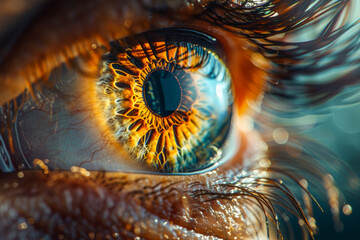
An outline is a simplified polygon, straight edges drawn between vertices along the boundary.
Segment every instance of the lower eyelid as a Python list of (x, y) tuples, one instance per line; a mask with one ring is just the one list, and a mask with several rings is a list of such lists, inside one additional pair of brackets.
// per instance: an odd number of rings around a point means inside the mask
[[(251, 221), (255, 224), (257, 216), (250, 217), (256, 212), (261, 215), (254, 205), (249, 213), (247, 204), (252, 204), (244, 199), (239, 201), (236, 208), (231, 201), (225, 199), (216, 201), (205, 201), (201, 194), (197, 196), (198, 190), (206, 192), (217, 191), (211, 187), (216, 180), (229, 176), (236, 172), (233, 167), (225, 166), (211, 172), (192, 176), (171, 176), (112, 173), (100, 173), (92, 172), (88, 175), (81, 171), (72, 173), (51, 172), (47, 175), (37, 172), (21, 172), (21, 174), (10, 174), (5, 178), (0, 179), (0, 185), (5, 198), (0, 198), (0, 206), (8, 206), (14, 214), (5, 218), (7, 223), (15, 221), (10, 230), (15, 229), (15, 234), (36, 233), (40, 228), (43, 234), (63, 234), (68, 237), (72, 234), (86, 234), (90, 232), (102, 234), (112, 226), (110, 233), (116, 232), (122, 236), (134, 234), (138, 236), (158, 236), (159, 230), (164, 234), (168, 234), (170, 238), (183, 234), (196, 237), (214, 236), (223, 238), (233, 236), (247, 236), (260, 235), (266, 232), (265, 224), (261, 224), (263, 232), (259, 232), (259, 228), (245, 228), (244, 218)], [(25, 218), (26, 228), (18, 232), (16, 220)], [(229, 229), (223, 228), (230, 222), (234, 222), (233, 228)], [(62, 216), (72, 216), (71, 220), (60, 217)], [(101, 226), (95, 226), (98, 221), (102, 222)], [(41, 221), (52, 222), (51, 226)], [(61, 229), (62, 224), (66, 225), (67, 229)], [(7, 216), (6, 213), (0, 211), (0, 215)], [(74, 229), (72, 233), (68, 232), (70, 229)], [(12, 187), (16, 181), (16, 188)], [(7, 224), (0, 224), (3, 228)], [(32, 206), (29, 210), (28, 203)], [(31, 197), (28, 192), (32, 192)], [(1, 227), (0, 232), (4, 232)], [(158, 208), (153, 206), (162, 206)]]
[[(173, 234), (200, 234), (200, 238), (206, 236), (214, 236), (224, 238), (237, 235), (251, 239), (255, 236), (266, 236), (267, 224), (260, 205), (266, 209), (267, 217), (273, 217), (273, 204), (283, 206), (290, 207), (295, 213), (303, 214), (301, 207), (297, 201), (293, 202), (293, 196), (278, 178), (269, 178), (268, 173), (276, 170), (283, 177), (298, 178), (298, 172), (293, 177), (290, 171), (282, 172), (285, 168), (276, 169), (287, 160), (282, 159), (277, 163), (276, 155), (273, 162), (267, 160), (255, 167), (254, 171), (244, 167), (243, 161), (253, 163), (265, 156), (258, 156), (267, 150), (266, 146), (257, 133), (246, 127), (244, 132), (239, 132), (242, 138), (239, 154), (230, 161), (213, 171), (192, 176), (174, 176), (94, 172), (84, 171), (78, 168), (68, 172), (52, 172), (48, 173), (23, 171), (19, 173), (5, 174), (0, 179), (0, 187), (3, 197), (0, 197), (0, 205), (8, 207), (0, 209), (0, 232), (15, 234), (37, 234), (39, 230), (43, 234), (61, 234), (67, 237), (90, 233), (102, 234), (115, 233), (126, 236), (147, 236), (154, 233), (154, 239), (159, 232)], [(280, 158), (284, 158), (283, 151), (280, 151)], [(270, 163), (275, 165), (266, 171)], [(12, 214), (8, 215), (10, 207)], [(295, 162), (295, 166), (302, 162)], [(272, 193), (277, 190), (281, 193)], [(294, 161), (301, 159), (288, 159)], [(72, 216), (66, 218), (61, 216)], [(20, 232), (18, 226), (22, 227)], [(101, 226), (97, 225), (101, 221)]]

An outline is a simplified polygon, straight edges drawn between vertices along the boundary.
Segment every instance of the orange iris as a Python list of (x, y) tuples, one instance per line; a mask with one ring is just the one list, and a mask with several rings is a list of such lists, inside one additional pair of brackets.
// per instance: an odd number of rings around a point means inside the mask
[(225, 140), (230, 126), (232, 102), (232, 96), (230, 88), (230, 74), (224, 64), (215, 52), (192, 42), (160, 41), (151, 41), (147, 40), (138, 44), (128, 46), (123, 42), (112, 43), (110, 52), (103, 57), (100, 73), (97, 82), (97, 98), (104, 112), (103, 117), (115, 137), (121, 144), (134, 158), (153, 170), (165, 172), (173, 172), (194, 171), (208, 166), (219, 160), (214, 157), (220, 155), (213, 149), (220, 149)]

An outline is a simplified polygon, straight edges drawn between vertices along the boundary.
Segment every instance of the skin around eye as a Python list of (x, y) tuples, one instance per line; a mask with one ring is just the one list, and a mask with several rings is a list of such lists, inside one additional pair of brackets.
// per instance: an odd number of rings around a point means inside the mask
[[(303, 166), (311, 168), (316, 161), (301, 148), (282, 148), (277, 145), (269, 146), (253, 131), (251, 117), (240, 118), (238, 114), (244, 113), (249, 105), (261, 95), (266, 75), (264, 71), (264, 58), (250, 50), (251, 45), (229, 33), (203, 22), (192, 22), (176, 23), (169, 21), (162, 22), (209, 33), (220, 41), (225, 42), (226, 62), (233, 79), (235, 107), (233, 121), (234, 135), (238, 136), (237, 140), (226, 144), (239, 146), (233, 158), (209, 172), (193, 175), (175, 176), (118, 172), (90, 172), (84, 168), (67, 166), (71, 171), (49, 171), (47, 164), (50, 159), (36, 159), (35, 164), (42, 171), (25, 171), (19, 168), (17, 172), (0, 174), (0, 233), (8, 239), (37, 238), (63, 239), (132, 238), (141, 237), (150, 239), (169, 238), (199, 239), (216, 238), (268, 239), (268, 227), (274, 227), (274, 239), (283, 237), (278, 231), (278, 217), (289, 218), (287, 210), (295, 214), (301, 225), (311, 236), (314, 220), (311, 215), (311, 206), (304, 212), (293, 192), (286, 186), (297, 185), (306, 205), (311, 195), (302, 194), (307, 191), (307, 181), (297, 172)], [(39, 81), (39, 89), (34, 89), (31, 93), (47, 101), (63, 99), (69, 102), (67, 110), (73, 111), (71, 116), (86, 112), (79, 109), (81, 96), (72, 93), (72, 89), (86, 89), (86, 85), (68, 85), (74, 76), (62, 67), (63, 59), (69, 65), (84, 66), (76, 61), (83, 61), (74, 57), (116, 39), (122, 38), (127, 34), (140, 32), (150, 25), (157, 28), (159, 18), (150, 19), (147, 14), (138, 13), (138, 2), (128, 1), (101, 1), (100, 5), (74, 4), (64, 1), (64, 6), (83, 9), (89, 24), (80, 25), (80, 21), (74, 21), (73, 14), (65, 15), (49, 10), (49, 14), (62, 21), (46, 22), (44, 18), (37, 21), (37, 27), (29, 28), (9, 61), (1, 65), (1, 73), (14, 77), (14, 85), (2, 80), (0, 87), (2, 100), (13, 98), (27, 86), (24, 82), (32, 83), (42, 77), (49, 81)], [(71, 150), (87, 141), (88, 136), (70, 135), (78, 144), (72, 144), (68, 141), (57, 142), (67, 146), (66, 153), (72, 155)], [(33, 128), (46, 130), (47, 126), (41, 119), (33, 117)], [(72, 131), (78, 128), (84, 119), (79, 117), (76, 123), (59, 127)], [(50, 143), (48, 134), (39, 134), (26, 142), (37, 141), (40, 136), (42, 143)], [(48, 76), (49, 70), (59, 71), (67, 81), (56, 81), (56, 75)], [(1, 112), (2, 119), (11, 119), (5, 125), (17, 124), (12, 115)], [(24, 159), (22, 151), (17, 151), (16, 146), (6, 146), (9, 151)], [(98, 7), (100, 12), (96, 21), (92, 24), (90, 15)], [(17, 109), (20, 102), (12, 101), (14, 105), (6, 105), (0, 110)], [(119, 14), (113, 19), (112, 9), (124, 10), (127, 14)], [(153, 21), (146, 26), (139, 22), (142, 16)], [(68, 92), (56, 91), (56, 84), (63, 84)], [(84, 31), (88, 26), (105, 36), (99, 37), (91, 31)], [(100, 152), (83, 149), (82, 154), (96, 155)], [(117, 27), (129, 25), (128, 19), (134, 29), (128, 31)], [(94, 140), (93, 145), (98, 151), (105, 147)], [(337, 191), (328, 176), (328, 189)], [(153, 111), (164, 115), (169, 114), (153, 107)], [(294, 149), (291, 159), (285, 153), (290, 149)], [(84, 160), (80, 158), (77, 165), (86, 167)], [(50, 112), (42, 111), (44, 119), (49, 117)], [(52, 37), (40, 35), (43, 32), (51, 32)], [(299, 152), (308, 158), (295, 158)], [(121, 152), (125, 162), (128, 158), (126, 152)], [(72, 40), (83, 43), (73, 47)], [(288, 160), (292, 162), (291, 168), (285, 168)], [(88, 66), (96, 68), (97, 64), (87, 62)], [(23, 61), (21, 66), (15, 59), (20, 57)], [(290, 184), (283, 184), (286, 179), (290, 177)], [(79, 67), (85, 76), (89, 72)], [(131, 170), (139, 167), (128, 164)], [(67, 159), (58, 155), (60, 162)], [(111, 170), (119, 167), (109, 164)], [(107, 24), (100, 24), (102, 17)], [(319, 176), (327, 176), (321, 170)], [(39, 38), (44, 45), (39, 47)], [(100, 156), (105, 158), (112, 159), (112, 156)], [(59, 114), (64, 118), (68, 116)]]
[[(17, 143), (13, 144), (15, 162), (13, 169), (20, 165), (29, 168), (33, 165), (34, 159), (45, 159), (51, 169), (70, 169), (72, 165), (85, 167), (92, 170), (104, 169), (109, 170), (119, 170), (132, 171), (145, 168), (131, 158), (134, 156), (129, 156), (129, 152), (124, 152), (124, 146), (114, 147), (112, 134), (107, 131), (89, 131), (89, 129), (105, 129), (109, 126), (102, 127), (104, 121), (96, 122), (92, 121), (95, 114), (97, 120), (105, 117), (98, 114), (99, 110), (94, 108), (98, 101), (88, 101), (89, 92), (94, 92), (90, 87), (95, 77), (91, 79), (85, 84), (77, 78), (87, 78), (98, 74), (98, 64), (101, 60), (95, 59), (104, 54), (100, 46), (94, 51), (95, 57), (91, 57), (84, 63), (77, 63), (83, 60), (76, 59), (68, 64), (77, 64), (80, 72), (85, 72), (79, 76), (69, 72), (65, 66), (61, 66), (53, 71), (45, 86), (41, 81), (33, 90), (32, 96), (40, 96), (27, 101), (12, 124), (14, 139)], [(262, 88), (264, 72), (253, 65), (247, 58), (251, 57), (250, 52), (242, 49), (243, 41), (223, 31), (210, 28), (200, 21), (196, 24), (183, 24), (189, 28), (194, 28), (198, 31), (206, 30), (210, 34), (216, 36), (224, 47), (224, 52), (219, 51), (211, 56), (222, 55), (235, 49), (239, 54), (227, 54), (226, 63), (216, 63), (220, 66), (225, 64), (229, 66), (235, 90), (234, 94), (237, 110), (246, 109), (246, 104), (258, 96)], [(217, 136), (218, 144), (207, 146), (207, 150), (203, 151), (207, 156), (200, 159), (212, 159), (201, 164), (194, 163), (192, 167), (185, 163), (182, 168), (188, 171), (195, 171), (210, 166), (218, 161), (222, 154), (224, 155), (222, 159), (230, 158), (222, 153), (221, 147), (227, 134), (228, 127), (222, 128), (218, 126), (218, 130), (225, 131)], [(227, 110), (219, 105), (219, 110), (231, 112), (231, 95), (226, 90), (229, 80), (225, 80), (224, 84), (221, 88), (212, 87), (208, 89), (222, 89), (225, 102), (223, 104)], [(230, 124), (230, 114), (224, 118), (224, 123)], [(213, 52), (213, 45), (208, 43), (205, 47)], [(27, 98), (24, 96), (18, 99), (18, 103)], [(192, 131), (186, 131), (184, 136), (189, 135)], [(168, 161), (167, 157), (162, 157), (163, 160)], [(74, 104), (75, 99), (85, 101), (78, 101)], [(63, 81), (57, 81), (60, 77)], [(210, 106), (207, 102), (204, 106)], [(99, 56), (97, 49), (101, 52)]]
[[(255, 199), (250, 196), (232, 200), (226, 199), (224, 190), (219, 189), (225, 183), (222, 179), (238, 174), (237, 170), (241, 155), (249, 157), (260, 150), (258, 146), (252, 145), (244, 137), (244, 146), (248, 145), (239, 154), (236, 160), (213, 171), (204, 174), (183, 176), (174, 176), (116, 173), (102, 173), (74, 170), (70, 172), (52, 172), (48, 174), (33, 171), (10, 174), (0, 180), (1, 192), (0, 202), (1, 206), (8, 206), (6, 211), (4, 207), (0, 208), (1, 219), (0, 232), (9, 239), (15, 239), (27, 236), (57, 238), (56, 237), (93, 239), (100, 238), (130, 238), (141, 237), (149, 239), (156, 239), (166, 236), (170, 239), (179, 238), (203, 239), (208, 237), (227, 238), (241, 237), (247, 239), (262, 238), (266, 236), (266, 225), (261, 207), (254, 203)], [(243, 195), (234, 187), (230, 187), (226, 191)], [(17, 187), (12, 187), (16, 181)], [(218, 200), (211, 200), (214, 196)], [(20, 225), (21, 231), (16, 227)]]
[[(55, 237), (62, 236), (75, 238), (99, 236), (105, 238), (109, 234), (113, 236), (142, 236), (157, 239), (160, 233), (169, 237), (186, 236), (202, 238), (208, 236), (219, 237), (240, 236), (244, 237), (261, 236), (266, 233), (266, 227), (262, 210), (251, 200), (239, 201), (238, 206), (230, 211), (224, 211), (228, 206), (227, 200), (213, 201), (206, 203), (206, 198), (217, 192), (217, 186), (208, 188), (215, 181), (236, 173), (236, 169), (240, 169), (244, 158), (250, 161), (259, 150), (261, 144), (250, 147), (250, 141), (245, 140), (251, 135), (247, 132), (248, 136), (238, 137), (236, 141), (241, 144), (234, 157), (213, 171), (193, 176), (178, 176), (174, 178), (147, 174), (135, 175), (124, 173), (114, 173), (103, 178), (96, 174), (90, 176), (99, 176), (98, 182), (87, 179), (78, 183), (79, 176), (88, 173), (85, 169), (78, 172), (78, 168), (71, 168), (72, 163), (65, 167), (72, 170), (66, 176), (59, 172), (50, 172), (48, 176), (55, 176), (46, 183), (42, 180), (43, 172), (32, 172), (22, 171), (19, 176), (25, 181), (18, 182), (16, 189), (20, 191), (14, 194), (6, 187), (17, 173), (4, 175), (2, 186), (5, 186), (1, 200), (1, 206), (7, 206), (16, 213), (9, 217), (6, 212), (0, 211), (6, 221), (1, 223), (1, 232), (11, 239), (23, 236), (39, 236), (41, 230), (45, 236)], [(74, 94), (73, 89), (83, 89), (81, 83), (75, 87), (71, 84), (75, 75), (68, 71), (64, 65), (54, 69), (53, 73), (46, 82), (39, 81), (31, 94), (39, 95), (41, 100), (51, 104), (54, 111), (38, 107), (38, 101), (29, 101), (23, 105), (28, 121), (20, 113), (14, 123), (17, 129), (21, 128), (23, 133), (28, 133), (28, 138), (25, 142), (33, 144), (27, 153), (37, 149), (41, 151), (45, 145), (58, 146), (52, 149), (54, 158), (58, 156), (55, 166), (67, 163), (66, 157), (80, 152), (74, 149), (82, 145), (90, 138), (86, 134), (79, 135), (78, 129), (89, 127), (84, 124), (81, 114), (90, 112), (80, 111), (81, 95)], [(127, 218), (119, 218), (114, 221), (108, 221), (104, 219), (106, 212), (111, 208), (112, 202), (118, 207), (123, 207), (129, 210)], [(144, 202), (135, 202), (134, 193), (145, 190), (144, 195), (148, 194), (146, 189), (154, 189), (157, 193), (154, 197), (160, 201), (159, 205), (149, 198)], [(229, 49), (235, 47), (246, 56), (247, 51), (241, 51), (241, 40), (230, 38), (226, 41)], [(34, 163), (45, 171), (47, 165), (52, 159), (39, 156)], [(72, 133), (64, 139), (54, 137), (50, 135), (64, 128)], [(118, 181), (124, 177), (128, 178), (127, 191), (118, 192), (122, 185)], [(89, 205), (82, 201), (74, 203), (74, 199), (82, 199), (73, 195), (82, 192), (83, 199), (89, 199)], [(83, 149), (81, 153), (88, 157), (100, 152)], [(240, 136), (241, 128), (238, 124), (234, 124), (233, 135)], [(50, 211), (42, 212), (41, 207), (46, 202), (58, 203), (45, 207)], [(58, 129), (48, 128), (51, 121), (59, 121)], [(105, 146), (95, 141), (89, 144), (100, 150)], [(72, 124), (67, 124), (64, 120), (71, 116), (78, 119)], [(21, 151), (14, 151), (22, 160), (24, 151), (28, 145), (24, 145)], [(139, 227), (147, 226), (140, 230), (135, 220), (140, 217), (144, 222)], [(34, 213), (28, 208), (32, 198), (35, 202)], [(8, 205), (14, 198), (25, 202), (13, 205)], [(66, 146), (66, 156), (59, 152), (59, 146)], [(64, 221), (50, 220), (59, 215), (65, 216)], [(116, 230), (107, 233), (108, 224), (116, 226)], [(96, 230), (95, 222), (103, 222), (105, 226)], [(74, 214), (71, 221), (65, 220), (72, 211), (80, 214)], [(236, 65), (235, 56), (231, 56), (226, 60)], [(115, 151), (127, 161), (126, 152), (120, 153), (117, 148)], [(35, 129), (41, 129), (47, 133), (33, 134)], [(55, 221), (56, 231), (46, 223)], [(100, 155), (100, 160), (111, 159), (113, 157)], [(87, 63), (90, 69), (97, 69), (95, 64)], [(62, 73), (62, 81), (58, 81), (56, 73)], [(237, 81), (241, 81), (241, 77), (235, 73), (233, 75)], [(81, 165), (84, 158), (79, 157), (79, 165), (86, 167), (85, 163)], [(65, 109), (59, 100), (63, 100), (68, 104)], [(19, 223), (26, 231), (19, 231), (17, 227)], [(130, 171), (139, 167), (128, 164)], [(36, 192), (37, 197), (30, 197), (29, 192)], [(114, 179), (116, 188), (109, 188)], [(96, 219), (89, 216), (94, 214), (102, 217)], [(230, 35), (214, 30), (218, 35)], [(109, 163), (109, 169), (119, 168)], [(31, 186), (24, 186), (25, 182), (35, 184)], [(27, 139), (24, 135), (19, 137), (21, 141)], [(154, 228), (150, 228), (151, 224), (159, 222)], [(245, 226), (251, 223), (255, 226), (250, 228)], [(167, 189), (158, 191), (156, 186)], [(56, 191), (49, 195), (50, 188)], [(61, 192), (68, 192), (66, 198)], [(21, 219), (25, 219), (25, 224), (21, 224)], [(146, 184), (140, 180), (151, 181)], [(124, 213), (121, 209), (117, 207), (117, 211)], [(239, 226), (232, 228), (234, 222)], [(40, 186), (37, 181), (46, 184)], [(172, 192), (178, 192), (172, 198)], [(57, 199), (48, 199), (50, 195)], [(95, 210), (94, 206), (103, 206)], [(137, 182), (139, 189), (134, 188)], [(81, 221), (88, 223), (82, 226)], [(103, 187), (100, 182), (107, 183)], [(75, 234), (72, 229), (78, 229)], [(63, 182), (62, 188), (58, 183)], [(42, 220), (36, 216), (43, 216)], [(73, 144), (72, 139), (78, 142)], [(23, 217), (20, 212), (26, 213)], [(51, 112), (53, 119), (49, 118)], [(25, 206), (24, 211), (20, 205)], [(66, 207), (70, 212), (64, 211)], [(205, 198), (201, 197), (204, 193)]]

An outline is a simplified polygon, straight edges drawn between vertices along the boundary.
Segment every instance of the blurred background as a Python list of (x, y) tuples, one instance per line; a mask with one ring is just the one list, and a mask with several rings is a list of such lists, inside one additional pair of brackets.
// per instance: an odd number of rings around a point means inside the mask
[[(303, 131), (304, 134), (318, 141), (330, 149), (343, 160), (354, 174), (360, 177), (360, 103), (348, 105), (332, 107), (329, 115), (319, 124), (313, 128)], [(341, 209), (340, 217), (343, 224), (343, 229), (336, 230), (332, 219), (332, 215), (329, 208), (326, 207), (327, 203), (323, 201), (319, 203), (324, 207), (324, 214), (317, 208), (314, 209), (318, 217), (317, 222), (320, 231), (316, 239), (327, 240), (360, 239), (360, 229), (358, 225), (360, 217), (360, 200), (358, 183), (354, 182), (348, 182), (341, 186), (345, 196), (346, 201), (351, 207), (351, 212), (346, 212), (350, 209)], [(339, 179), (344, 179), (349, 176), (342, 176), (342, 171), (339, 176), (335, 176)], [(331, 101), (325, 104), (329, 106), (337, 102)], [(323, 116), (318, 118), (325, 118)]]

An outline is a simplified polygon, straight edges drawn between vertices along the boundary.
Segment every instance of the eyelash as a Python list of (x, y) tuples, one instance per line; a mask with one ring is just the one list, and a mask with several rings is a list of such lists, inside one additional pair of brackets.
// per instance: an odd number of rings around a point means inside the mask
[[(259, 10), (252, 12), (253, 16), (257, 21), (257, 24), (249, 31), (250, 26), (244, 24), (241, 19), (232, 19), (236, 15), (223, 18), (219, 15), (215, 15), (216, 11), (228, 11), (230, 6), (222, 1), (214, 1), (204, 8), (207, 16), (206, 20), (210, 21), (213, 25), (218, 25), (225, 29), (229, 30), (245, 37), (253, 44), (252, 48), (261, 53), (269, 60), (281, 69), (272, 70), (269, 74), (270, 78), (268, 92), (277, 97), (270, 103), (264, 105), (265, 109), (273, 114), (283, 113), (283, 116), (288, 116), (297, 110), (290, 112), (290, 109), (294, 110), (294, 106), (289, 103), (280, 109), (271, 109), (270, 106), (278, 104), (285, 99), (288, 101), (293, 94), (298, 84), (296, 81), (289, 81), (296, 83), (293, 87), (289, 82), (282, 81), (284, 74), (279, 71), (293, 65), (290, 64), (281, 66), (281, 62), (285, 62), (295, 55), (302, 61), (305, 61), (310, 57), (305, 55), (307, 49), (315, 50), (321, 47), (317, 43), (319, 39), (312, 40), (308, 45), (304, 45), (271, 40), (269, 39), (277, 34), (289, 31), (289, 29), (296, 29), (314, 20), (307, 15), (306, 18), (299, 18), (289, 25), (283, 26), (282, 30), (270, 29), (269, 31), (268, 25), (263, 25), (271, 17), (264, 17), (263, 14), (267, 8), (256, 8)], [(327, 85), (322, 86), (309, 97), (304, 105), (311, 105), (326, 100), (334, 95), (332, 86), (337, 84), (332, 83)], [(310, 12), (320, 14), (320, 10), (333, 14), (334, 9), (340, 6), (334, 5), (328, 9), (324, 8), (327, 6), (326, 1), (318, 1), (323, 8), (319, 8), (320, 5), (315, 5)], [(336, 38), (349, 29), (342, 28), (333, 35), (334, 29), (330, 30), (320, 37), (323, 41)], [(350, 85), (355, 83), (355, 77), (359, 75), (359, 70), (355, 70), (351, 73), (354, 77), (348, 80), (345, 85)], [(224, 194), (225, 190), (218, 193), (205, 193), (219, 199)], [(286, 76), (291, 76), (299, 69), (292, 69), (286, 73)], [(16, 109), (16, 105), (9, 104), (8, 106), (12, 112)], [(294, 47), (296, 50), (289, 51), (284, 48), (289, 46)], [(340, 15), (331, 21), (337, 22), (340, 21)], [(338, 2), (344, 7), (349, 1)], [(247, 9), (239, 8), (240, 13), (249, 11)], [(285, 49), (276, 50), (276, 56), (273, 51), (280, 46)], [(270, 11), (275, 12), (275, 9), (268, 4)], [(340, 62), (336, 65), (346, 65), (348, 62)], [(294, 2), (298, 2), (297, 7), (305, 7), (298, 1)], [(81, 66), (72, 66), (80, 71)], [(320, 52), (316, 55), (321, 57), (324, 52)], [(304, 89), (310, 86), (315, 86), (312, 84), (304, 86)], [(225, 183), (227, 187), (235, 183)], [(311, 71), (320, 72), (314, 67)], [(262, 33), (265, 29), (271, 33)], [(341, 78), (335, 80), (338, 85)], [(344, 51), (336, 54), (343, 54), (346, 49), (344, 46)], [(344, 11), (341, 7), (337, 11)], [(285, 92), (281, 88), (288, 88)], [(276, 171), (276, 167), (272, 167), (273, 171)], [(293, 172), (289, 168), (287, 172)], [(340, 84), (344, 87), (344, 82)], [(296, 105), (296, 110), (300, 107)], [(272, 162), (277, 162), (273, 158)], [(280, 170), (278, 174), (283, 174)], [(199, 194), (194, 191), (194, 195)], [(307, 227), (311, 227), (306, 222)], [(287, 16), (279, 16), (283, 18)], [(314, 10), (319, 9), (319, 12)], [(292, 162), (291, 166), (295, 165)], [(305, 161), (303, 159), (298, 161)]]
[[(334, 156), (329, 155), (328, 150), (322, 148), (318, 143), (296, 136), (296, 128), (288, 129), (291, 135), (288, 143), (284, 147), (275, 142), (272, 133), (273, 126), (281, 127), (281, 121), (273, 123), (266, 116), (267, 114), (281, 118), (294, 118), (308, 114), (303, 110), (307, 107), (316, 107), (315, 113), (320, 113), (323, 108), (320, 104), (340, 93), (347, 86), (355, 85), (360, 74), (358, 59), (354, 60), (350, 58), (357, 49), (359, 30), (355, 30), (348, 38), (347, 42), (336, 41), (344, 34), (357, 26), (358, 22), (352, 24), (344, 23), (342, 13), (347, 11), (350, 1), (310, 1), (306, 2), (293, 1), (292, 15), (293, 19), (289, 22), (287, 16), (280, 13), (275, 17), (281, 25), (273, 24), (275, 21), (269, 12), (278, 13), (276, 5), (271, 5), (271, 1), (263, 6), (249, 10), (240, 6), (236, 14), (224, 17), (216, 13), (221, 12), (227, 12), (234, 6), (228, 2), (215, 1), (207, 11), (207, 18), (215, 25), (222, 25), (226, 29), (246, 38), (253, 44), (252, 49), (256, 52), (260, 52), (273, 66), (268, 73), (268, 84), (266, 94), (262, 105), (263, 117), (257, 120), (258, 127), (263, 134), (265, 141), (269, 146), (267, 156), (271, 161), (271, 170), (280, 175), (275, 179), (282, 179), (287, 176), (296, 181), (298, 185), (306, 188), (308, 183), (318, 187), (319, 182), (324, 181), (324, 188), (328, 191), (329, 203), (334, 213), (334, 220), (337, 227), (341, 225), (338, 213), (339, 199), (332, 203), (336, 198), (330, 189), (337, 189), (333, 182), (330, 167), (340, 161)], [(278, 36), (291, 30), (296, 30), (314, 22), (313, 14), (317, 16), (318, 26), (324, 24), (321, 34), (307, 42), (292, 42)], [(326, 83), (320, 85), (310, 81), (306, 83), (298, 79), (303, 75), (307, 80), (315, 74), (322, 74), (329, 69), (351, 66), (356, 66), (340, 76), (334, 77)], [(305, 222), (312, 238), (313, 231), (316, 232), (316, 225), (312, 222)], [(334, 59), (320, 67), (312, 62), (314, 58), (317, 62), (327, 59)], [(249, 11), (254, 14), (249, 24), (247, 14), (242, 20), (241, 15)], [(358, 87), (354, 87), (347, 94), (351, 96), (358, 92)], [(302, 151), (300, 159), (288, 153)], [(344, 171), (351, 175), (353, 179), (359, 179), (344, 166)], [(330, 44), (336, 50), (328, 52)], [(315, 152), (322, 153), (314, 160)], [(313, 166), (303, 170), (304, 165)], [(263, 17), (264, 12), (268, 13), (269, 17)], [(313, 211), (305, 206), (308, 213)], [(305, 218), (312, 220), (311, 214)], [(303, 9), (307, 9), (307, 13), (303, 14)], [(317, 169), (326, 169), (319, 173)], [(308, 182), (302, 178), (308, 176)], [(298, 63), (309, 63), (304, 66)], [(343, 103), (340, 96), (339, 104)], [(286, 152), (288, 155), (278, 155)], [(255, 32), (248, 31), (249, 27)], [(292, 159), (288, 163), (285, 159)], [(314, 151), (313, 146), (319, 149)], [(313, 89), (310, 93), (307, 89)], [(318, 180), (315, 176), (321, 176)], [(331, 182), (331, 186), (325, 186)], [(239, 19), (234, 19), (239, 15)], [(299, 193), (295, 195), (303, 195)]]

